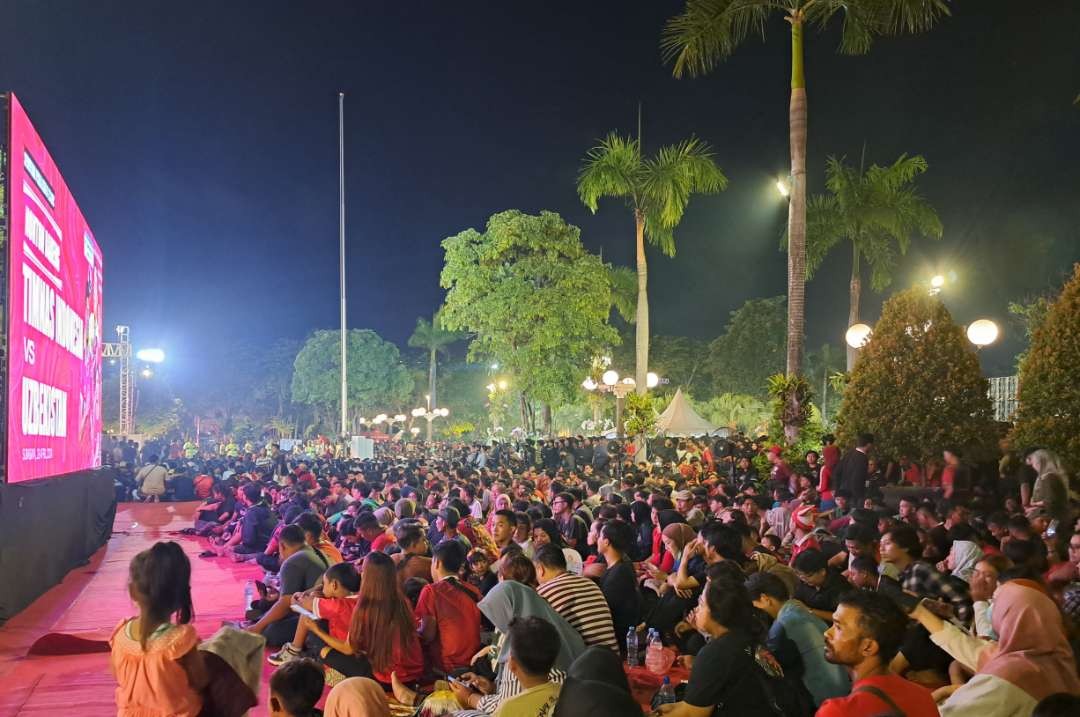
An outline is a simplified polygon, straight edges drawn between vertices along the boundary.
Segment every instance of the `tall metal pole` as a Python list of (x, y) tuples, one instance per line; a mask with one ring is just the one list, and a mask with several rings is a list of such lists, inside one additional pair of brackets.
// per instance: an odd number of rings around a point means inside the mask
[(346, 313), (345, 254), (344, 143), (343, 118), (343, 109), (344, 93), (339, 91), (339, 232), (340, 254), (339, 265), (340, 277), (340, 313), (341, 335), (341, 436), (344, 441), (348, 433), (347, 376), (347, 336)]

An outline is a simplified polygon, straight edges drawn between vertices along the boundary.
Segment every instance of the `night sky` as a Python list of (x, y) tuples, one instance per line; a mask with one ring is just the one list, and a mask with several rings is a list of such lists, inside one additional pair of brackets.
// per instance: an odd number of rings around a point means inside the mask
[[(632, 218), (620, 202), (608, 199), (593, 217), (576, 198), (574, 179), (584, 152), (609, 130), (634, 131), (639, 100), (643, 103), (645, 150), (695, 134), (711, 143), (731, 187), (718, 197), (696, 198), (679, 230), (677, 258), (650, 257), (650, 294), (654, 331), (713, 338), (744, 299), (784, 293), (786, 260), (778, 245), (787, 210), (773, 184), (787, 169), (788, 36), (779, 19), (707, 78), (675, 80), (661, 61), (657, 43), (664, 22), (682, 6), (673, 1), (480, 2), (104, 2), (0, 0), (0, 89), (16, 91), (64, 173), (104, 252), (106, 324), (130, 323), (136, 345), (162, 345), (177, 379), (198, 383), (223, 345), (243, 335), (266, 340), (337, 326), (337, 92), (345, 91), (349, 326), (370, 328), (403, 345), (419, 315), (430, 315), (440, 302), (441, 241), (503, 209), (554, 210), (581, 228), (586, 245), (618, 264), (633, 262)], [(1080, 185), (1075, 164), (1080, 152), (1080, 55), (1074, 45), (1080, 2), (966, 0), (931, 35), (880, 39), (866, 57), (837, 56), (837, 31), (809, 35), (808, 62), (810, 193), (822, 191), (824, 158), (835, 153), (857, 162), (865, 141), (868, 161), (890, 162), (903, 152), (924, 154), (931, 166), (920, 185), (943, 217), (945, 239), (915, 242), (893, 285), (902, 288), (941, 270), (957, 271), (946, 300), (959, 322), (987, 316), (1005, 324), (1007, 302), (1056, 284), (1080, 254)], [(808, 348), (843, 340), (850, 255), (840, 249), (807, 289)], [(989, 375), (1010, 373), (1019, 328), (1007, 323), (1008, 341), (983, 353)], [(876, 317), (882, 296), (865, 292), (864, 316)]]

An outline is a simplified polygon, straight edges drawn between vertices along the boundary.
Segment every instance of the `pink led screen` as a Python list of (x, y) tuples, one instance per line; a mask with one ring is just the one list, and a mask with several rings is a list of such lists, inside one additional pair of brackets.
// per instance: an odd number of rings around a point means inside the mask
[(50, 154), (14, 94), (9, 96), (7, 159), (8, 255), (7, 480), (13, 482), (44, 478), (100, 466), (102, 396), (101, 373), (102, 345), (102, 255), (93, 235)]

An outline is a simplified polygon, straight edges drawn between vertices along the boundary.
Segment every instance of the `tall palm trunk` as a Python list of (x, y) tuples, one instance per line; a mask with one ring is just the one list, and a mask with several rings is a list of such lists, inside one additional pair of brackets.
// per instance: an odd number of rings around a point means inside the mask
[(647, 291), (647, 268), (644, 239), (645, 219), (643, 212), (639, 209), (635, 209), (636, 237), (636, 266), (638, 285), (636, 312), (635, 355), (636, 360), (635, 371), (636, 392), (640, 395), (644, 395), (647, 389), (647, 379), (649, 348), (649, 313)]
[[(803, 19), (801, 15), (792, 15), (787, 20), (791, 23), (792, 57), (791, 80), (791, 94), (789, 108), (789, 133), (792, 187), (790, 195), (788, 229), (788, 313), (786, 373), (792, 377), (802, 372), (804, 342), (806, 222), (806, 153), (807, 131), (807, 102), (803, 61)], [(785, 425), (785, 435), (791, 443), (799, 427)]]
[[(858, 247), (853, 242), (853, 262), (849, 288), (849, 312), (848, 327), (852, 326), (860, 321), (861, 278), (860, 255)], [(848, 345), (846, 353), (846, 370), (851, 373), (858, 355), (858, 350)]]
[[(437, 360), (437, 349), (431, 348), (429, 356), (429, 392), (428, 390), (429, 399), (426, 407), (429, 412), (437, 405), (436, 400), (436, 382)], [(427, 420), (426, 439), (430, 444), (432, 438), (432, 420)]]
[[(636, 252), (638, 287), (636, 318), (635, 353), (636, 358), (635, 373), (635, 392), (639, 395), (644, 395), (647, 391), (647, 379), (649, 352), (649, 316), (647, 292), (647, 268), (644, 239), (645, 219), (643, 212), (635, 207), (636, 241)], [(647, 458), (645, 437), (643, 436), (637, 440), (635, 461), (643, 461)]]

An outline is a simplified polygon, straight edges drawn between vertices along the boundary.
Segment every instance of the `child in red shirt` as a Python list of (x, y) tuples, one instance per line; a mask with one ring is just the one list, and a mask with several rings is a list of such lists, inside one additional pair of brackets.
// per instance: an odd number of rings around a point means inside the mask
[(267, 657), (270, 664), (279, 665), (300, 657), (308, 633), (314, 634), (330, 646), (339, 649), (347, 643), (353, 612), (357, 603), (360, 575), (352, 563), (343, 562), (332, 565), (323, 575), (322, 597), (305, 596), (294, 598), (294, 604), (315, 615), (315, 619), (328, 621), (328, 632), (321, 629), (315, 620), (306, 615), (301, 615), (293, 640), (282, 647), (280, 651)]

